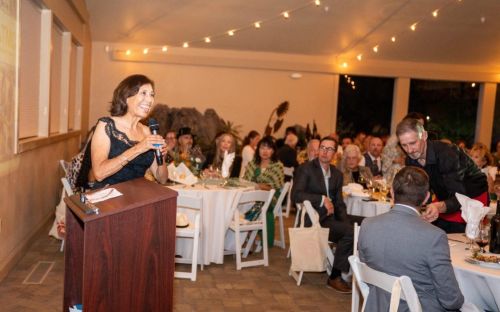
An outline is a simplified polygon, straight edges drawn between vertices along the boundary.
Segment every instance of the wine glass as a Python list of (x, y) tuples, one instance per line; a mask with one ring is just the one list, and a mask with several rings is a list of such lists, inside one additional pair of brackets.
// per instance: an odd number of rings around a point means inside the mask
[(468, 243), (465, 249), (466, 250), (472, 250), (473, 248), (473, 243), (477, 236), (478, 236), (479, 230), (479, 225), (470, 223), (467, 223), (466, 226), (465, 232), (466, 236), (469, 240), (469, 245)]
[(484, 253), (485, 253), (485, 251), (484, 247), (488, 244), (489, 238), (489, 228), (481, 223), (479, 228), (477, 237), (475, 239), (476, 244), (480, 247), (480, 248), (479, 252)]
[(366, 181), (365, 177), (361, 174), (359, 176), (359, 182), (358, 180), (359, 184), (361, 184), (363, 187), (364, 188), (368, 187), (366, 185)]
[(386, 183), (380, 183), (379, 187), (379, 191), (381, 194), (381, 201), (387, 201), (387, 195), (389, 191), (389, 189)]

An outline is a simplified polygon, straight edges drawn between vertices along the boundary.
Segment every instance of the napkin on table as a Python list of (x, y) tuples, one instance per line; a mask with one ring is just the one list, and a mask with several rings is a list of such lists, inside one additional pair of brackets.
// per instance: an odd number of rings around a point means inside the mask
[(475, 237), (475, 233), (478, 231), (481, 220), (485, 217), (489, 210), (489, 207), (484, 207), (483, 203), (477, 200), (468, 197), (462, 194), (454, 193), (461, 206), (462, 213), (461, 214), (462, 218), (467, 222), (466, 231), (467, 237)]
[(222, 165), (221, 172), (223, 178), (228, 178), (230, 174), (230, 169), (233, 162), (235, 158), (235, 153), (229, 153), (226, 151), (225, 151)]
[(167, 167), (168, 171), (169, 179), (176, 182), (186, 185), (191, 185), (195, 184), (199, 181), (198, 180), (188, 168), (184, 163), (181, 163), (177, 166), (175, 166), (173, 162)]
[(350, 195), (351, 194), (357, 192), (361, 192), (363, 191), (363, 187), (361, 184), (355, 183), (349, 183), (345, 186), (343, 186), (343, 192)]

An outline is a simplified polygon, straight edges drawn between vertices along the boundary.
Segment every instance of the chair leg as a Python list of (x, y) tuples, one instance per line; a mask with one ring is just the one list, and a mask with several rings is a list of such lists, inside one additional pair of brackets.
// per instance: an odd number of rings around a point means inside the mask
[(268, 266), (269, 265), (268, 256), (268, 246), (267, 229), (266, 218), (263, 218), (262, 240), (264, 257), (264, 266)]
[(193, 252), (191, 262), (192, 260), (191, 269), (191, 279), (192, 281), (196, 281), (197, 273), (197, 268), (199, 241), (199, 233), (200, 232), (196, 231), (193, 243)]
[(241, 259), (242, 257), (241, 252), (240, 233), (239, 228), (237, 228), (237, 230), (235, 232), (235, 242), (236, 258), (236, 262), (237, 270), (241, 270)]
[(255, 240), (257, 233), (257, 231), (253, 231), (251, 232), (244, 250), (243, 253), (243, 258), (246, 258), (248, 255)]
[(63, 252), (64, 250), (64, 246), (65, 242), (64, 238), (61, 243), (60, 250), (60, 252)]

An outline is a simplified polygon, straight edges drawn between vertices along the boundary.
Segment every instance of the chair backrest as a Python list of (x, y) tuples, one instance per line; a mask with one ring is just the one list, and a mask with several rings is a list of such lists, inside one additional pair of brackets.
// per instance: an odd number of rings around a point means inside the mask
[(197, 197), (180, 195), (177, 198), (177, 207), (181, 208), (185, 208), (197, 210), (201, 210), (202, 208), (202, 199), (201, 197)]
[(266, 213), (272, 200), (275, 191), (276, 190), (272, 189), (269, 191), (257, 190), (251, 191), (247, 191), (242, 193), (238, 201), (237, 206), (242, 205), (254, 202), (262, 202), (264, 203), (262, 207), (261, 208), (261, 215)]
[(284, 167), (284, 175), (287, 176), (293, 177), (294, 171), (294, 167)]
[(280, 195), (277, 200), (274, 209), (274, 215), (275, 217), (278, 216), (279, 211), (282, 210), (282, 204), (289, 191), (291, 183), (290, 182), (286, 182), (281, 189), (281, 191)]
[(65, 178), (68, 174), (69, 163), (62, 159), (60, 160), (59, 161), (60, 165), (64, 172), (65, 176)]
[(369, 291), (365, 289), (369, 289), (367, 284), (371, 284), (388, 292), (391, 293), (391, 301), (389, 311), (392, 312), (396, 312), (398, 308), (400, 298), (406, 301), (411, 312), (421, 312), (422, 310), (417, 294), (409, 276), (392, 276), (382, 272), (373, 269), (361, 261), (358, 256), (353, 255), (349, 257), (349, 262), (356, 280), (359, 285), (364, 298), (363, 309), (364, 310)]
[(353, 248), (353, 255), (358, 256), (359, 252), (358, 251), (358, 242), (360, 227), (357, 222), (355, 223), (354, 224), (354, 231)]
[(66, 195), (69, 196), (73, 195), (74, 193), (67, 178), (66, 177), (60, 178), (63, 185)]
[(318, 212), (314, 209), (310, 201), (307, 200), (303, 202), (303, 206), (306, 210), (307, 214), (308, 214), (312, 224), (315, 225), (315, 224), (319, 224), (319, 216)]

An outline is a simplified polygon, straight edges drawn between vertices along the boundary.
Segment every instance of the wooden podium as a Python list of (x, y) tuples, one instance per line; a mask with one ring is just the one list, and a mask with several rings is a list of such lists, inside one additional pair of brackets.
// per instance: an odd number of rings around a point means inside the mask
[(124, 195), (95, 204), (99, 209), (99, 214), (87, 214), (79, 207), (79, 199), (77, 195), (66, 198), (66, 237), (63, 312), (69, 311), (69, 307), (75, 304), (83, 304), (84, 312), (101, 311), (173, 311), (173, 286), (175, 251), (176, 192), (160, 185), (141, 178), (111, 186)]

